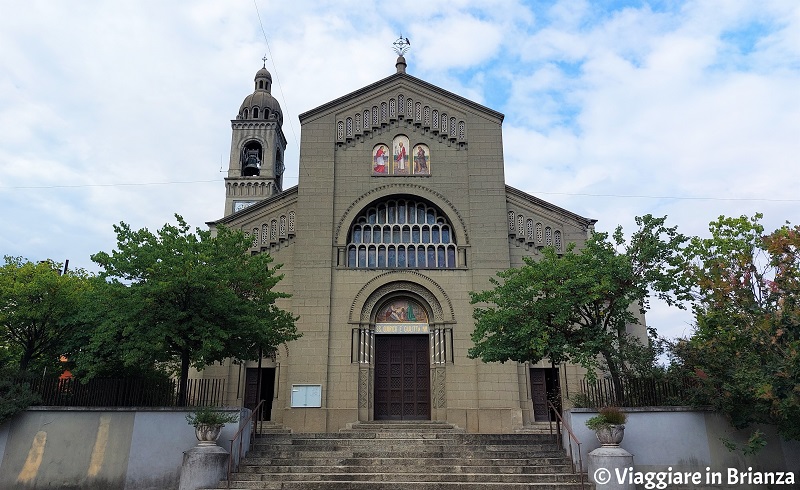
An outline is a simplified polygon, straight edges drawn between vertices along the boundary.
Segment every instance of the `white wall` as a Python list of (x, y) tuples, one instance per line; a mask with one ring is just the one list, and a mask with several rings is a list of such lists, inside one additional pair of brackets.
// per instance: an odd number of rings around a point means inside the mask
[[(68, 488), (76, 490), (166, 490), (178, 488), (183, 452), (197, 445), (193, 427), (188, 424), (184, 416), (192, 410), (182, 409), (155, 409), (60, 407), (33, 407), (9, 420), (0, 429), (0, 489), (25, 490), (37, 488)], [(239, 429), (240, 423), (226, 424), (217, 443), (229, 451), (229, 441)], [(238, 413), (242, 422), (250, 414), (248, 409), (231, 408), (224, 411)]]
[[(784, 441), (777, 434), (773, 427), (765, 426), (758, 427), (765, 435), (768, 444), (756, 455), (746, 456), (739, 451), (730, 452), (723, 443), (723, 438), (742, 445), (750, 435), (750, 430), (740, 431), (732, 428), (721, 414), (708, 410), (700, 410), (684, 407), (647, 407), (643, 408), (622, 408), (628, 415), (622, 447), (634, 455), (634, 466), (637, 471), (666, 471), (670, 466), (675, 471), (698, 471), (727, 472), (729, 467), (744, 471), (789, 471), (794, 473), (796, 482), (800, 477), (800, 441)], [(600, 446), (594, 433), (585, 426), (585, 421), (598, 413), (593, 409), (571, 409), (564, 412), (564, 418), (581, 444), (581, 454), (585, 471), (589, 453)], [(577, 465), (579, 460), (576, 445), (573, 441), (573, 458)], [(563, 440), (566, 448), (570, 439), (567, 432), (563, 430)], [(740, 485), (736, 488), (749, 488)]]

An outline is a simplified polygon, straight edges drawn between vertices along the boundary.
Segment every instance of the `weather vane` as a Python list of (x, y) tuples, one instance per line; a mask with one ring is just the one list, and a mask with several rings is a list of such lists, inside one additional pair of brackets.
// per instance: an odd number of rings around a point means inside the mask
[(393, 48), (396, 53), (400, 56), (404, 56), (404, 55), (410, 48), (410, 41), (406, 36), (405, 38), (401, 35), (397, 40), (393, 42)]

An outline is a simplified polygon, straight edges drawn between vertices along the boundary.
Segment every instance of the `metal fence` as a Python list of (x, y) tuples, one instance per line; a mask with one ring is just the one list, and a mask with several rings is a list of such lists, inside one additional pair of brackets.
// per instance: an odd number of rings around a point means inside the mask
[(611, 379), (604, 378), (591, 382), (585, 379), (581, 381), (582, 393), (580, 403), (588, 407), (597, 408), (607, 406), (630, 407), (661, 406), (676, 406), (693, 405), (695, 401), (693, 388), (695, 383), (692, 379), (675, 380), (653, 379), (626, 379), (622, 381), (622, 395), (618, 396)]
[[(174, 379), (96, 378), (83, 383), (73, 378), (61, 379), (43, 379), (20, 381), (27, 384), (30, 390), (42, 399), (38, 405), (49, 406), (129, 407), (178, 407), (178, 393), (179, 381)], [(223, 406), (225, 379), (188, 379), (186, 403), (184, 406), (192, 407), (207, 406)]]

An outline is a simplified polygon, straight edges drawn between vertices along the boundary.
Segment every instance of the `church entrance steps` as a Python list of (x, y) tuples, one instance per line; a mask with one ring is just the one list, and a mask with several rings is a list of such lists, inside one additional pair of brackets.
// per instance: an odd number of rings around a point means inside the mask
[[(559, 449), (551, 436), (540, 434), (468, 434), (454, 425), (437, 422), (356, 423), (337, 433), (278, 433), (255, 439), (250, 451), (231, 480), (230, 488), (245, 488), (299, 490), (311, 489), (318, 490), (361, 489), (368, 490), (425, 490), (442, 489), (477, 490), (500, 489), (536, 489), (581, 490), (580, 475), (572, 474), (572, 467), (563, 450)], [(592, 488), (587, 482), (583, 488), (587, 490)]]

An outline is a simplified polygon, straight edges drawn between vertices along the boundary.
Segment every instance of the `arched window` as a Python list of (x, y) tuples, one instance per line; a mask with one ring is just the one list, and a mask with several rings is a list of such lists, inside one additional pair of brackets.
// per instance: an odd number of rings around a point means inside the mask
[(259, 117), (259, 108), (257, 107), (253, 107), (253, 118), (256, 119)]
[(347, 249), (347, 268), (401, 268), (432, 269), (453, 268), (457, 267), (457, 247), (451, 226), (446, 217), (440, 210), (429, 203), (409, 197), (410, 198), (394, 198), (374, 204), (362, 211), (350, 228)]

